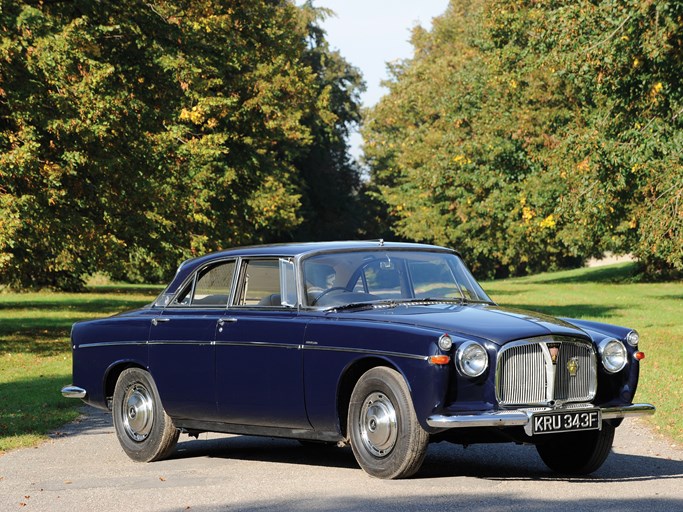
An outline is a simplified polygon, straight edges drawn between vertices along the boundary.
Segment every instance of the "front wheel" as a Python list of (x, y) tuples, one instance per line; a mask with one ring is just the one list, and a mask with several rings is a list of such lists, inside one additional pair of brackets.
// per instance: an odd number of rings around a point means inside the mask
[(179, 437), (179, 432), (163, 408), (154, 381), (149, 373), (139, 368), (130, 368), (121, 373), (115, 387), (112, 406), (113, 420), (118, 439), (123, 449), (130, 458), (139, 462), (149, 462), (162, 459), (169, 455), (173, 450)]
[(603, 423), (601, 430), (560, 434), (554, 435), (536, 446), (538, 452), (542, 460), (550, 469), (559, 473), (573, 475), (587, 475), (600, 468), (610, 453), (615, 433), (615, 427), (608, 423)]
[(370, 475), (379, 478), (389, 479), (406, 478), (417, 472), (421, 466), (426, 453), (429, 436), (419, 423), (416, 416), (407, 384), (401, 375), (393, 369), (382, 367), (376, 367), (363, 374), (355, 386), (351, 396), (348, 415), (348, 433), (355, 458), (361, 467)]

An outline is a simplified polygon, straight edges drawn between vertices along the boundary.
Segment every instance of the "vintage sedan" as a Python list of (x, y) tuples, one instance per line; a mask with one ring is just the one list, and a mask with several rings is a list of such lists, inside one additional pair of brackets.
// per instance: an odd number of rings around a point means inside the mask
[(638, 349), (638, 334), (631, 329), (584, 320), (562, 319), (497, 306), (477, 283), (456, 251), (437, 246), (378, 242), (333, 242), (259, 246), (223, 251), (183, 262), (169, 286), (147, 307), (108, 318), (77, 323), (72, 328), (73, 384), (61, 390), (64, 396), (79, 398), (94, 406), (112, 411), (116, 434), (125, 452), (136, 461), (155, 461), (171, 455), (181, 432), (193, 436), (206, 431), (293, 438), (308, 442), (349, 444), (361, 468), (379, 479), (409, 477), (421, 467), (430, 440), (464, 444), (496, 442), (532, 443), (549, 469), (566, 474), (587, 474), (599, 468), (610, 452), (615, 430), (624, 417), (654, 413), (652, 404), (633, 404), (642, 353)]

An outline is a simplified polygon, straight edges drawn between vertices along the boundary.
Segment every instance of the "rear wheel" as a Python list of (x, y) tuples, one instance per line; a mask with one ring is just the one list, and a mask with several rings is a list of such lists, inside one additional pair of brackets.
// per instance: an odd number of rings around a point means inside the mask
[(376, 367), (363, 374), (355, 386), (351, 396), (348, 418), (348, 432), (353, 452), (358, 463), (371, 476), (388, 479), (406, 478), (417, 472), (422, 464), (426, 453), (429, 435), (420, 425), (415, 413), (407, 384), (401, 375), (393, 369), (382, 367)]
[(614, 437), (615, 429), (610, 423), (603, 423), (601, 430), (553, 435), (536, 447), (539, 454), (544, 463), (552, 470), (563, 474), (584, 475), (592, 473), (601, 467), (610, 453)]
[(175, 427), (172, 420), (163, 409), (154, 380), (148, 372), (138, 368), (131, 368), (122, 372), (116, 384), (112, 406), (113, 421), (119, 442), (126, 453), (131, 459), (141, 462), (149, 462), (162, 459), (169, 455), (173, 450), (179, 437), (179, 432)]

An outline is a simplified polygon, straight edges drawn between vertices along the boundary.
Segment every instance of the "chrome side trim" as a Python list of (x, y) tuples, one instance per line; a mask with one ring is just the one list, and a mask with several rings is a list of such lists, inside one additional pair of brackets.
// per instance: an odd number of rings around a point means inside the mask
[(151, 340), (146, 344), (153, 345), (195, 345), (199, 346), (208, 345), (214, 344), (210, 341), (188, 340)]
[(315, 342), (307, 341), (307, 345), (301, 347), (305, 350), (328, 351), (365, 354), (391, 356), (389, 357), (398, 357), (426, 361), (430, 358), (427, 356), (396, 352), (375, 350), (351, 348), (345, 347), (341, 347), (310, 345), (310, 344)]
[[(584, 406), (591, 408), (591, 404), (576, 404), (576, 406), (559, 409), (555, 408), (540, 408), (485, 412), (477, 414), (435, 415), (429, 416), (426, 422), (430, 427), (447, 429), (454, 428), (489, 427), (526, 426), (530, 421), (532, 414), (540, 412), (555, 412), (566, 410), (578, 409)], [(656, 409), (652, 404), (633, 404), (626, 406), (599, 408), (603, 420), (624, 418), (628, 416), (638, 416), (654, 414)]]
[(259, 342), (259, 341), (248, 342), (230, 341), (216, 341), (215, 344), (217, 346), (231, 346), (250, 347), (250, 346), (266, 348), (273, 348), (296, 349), (301, 349), (302, 345), (287, 343)]
[(113, 342), (91, 343), (79, 345), (77, 348), (87, 348), (121, 346), (152, 345), (195, 345), (200, 346), (205, 345), (228, 346), (252, 346), (266, 348), (274, 348), (297, 349), (327, 351), (364, 354), (404, 358), (426, 361), (430, 358), (425, 355), (420, 355), (397, 352), (354, 348), (328, 346), (310, 345), (316, 342), (306, 341), (307, 345), (303, 345), (287, 343), (281, 343), (263, 342), (255, 341), (251, 342), (229, 341), (203, 341), (155, 340), (147, 342)]
[(128, 346), (145, 345), (148, 343), (145, 341), (133, 341), (131, 342), (118, 341), (114, 342), (103, 342), (87, 343), (75, 346), (75, 348), (87, 348), (100, 347), (123, 346)]
[(61, 392), (64, 397), (69, 398), (83, 399), (88, 395), (85, 389), (75, 386), (71, 385), (65, 387), (61, 389)]

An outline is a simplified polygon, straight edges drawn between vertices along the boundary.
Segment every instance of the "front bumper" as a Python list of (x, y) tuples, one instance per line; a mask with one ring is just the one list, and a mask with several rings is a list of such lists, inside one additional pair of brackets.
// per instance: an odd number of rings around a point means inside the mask
[[(531, 422), (532, 415), (536, 413), (549, 412), (556, 412), (564, 410), (563, 408), (534, 408), (529, 409), (505, 410), (465, 414), (433, 415), (427, 418), (427, 423), (430, 427), (444, 429), (480, 427), (503, 427), (518, 426), (527, 427)], [(656, 408), (650, 404), (634, 404), (625, 406), (597, 408), (601, 411), (602, 420), (624, 418), (628, 416), (641, 416), (654, 414)], [(597, 409), (593, 404), (573, 404), (565, 410), (571, 411), (581, 409)]]
[(83, 399), (87, 396), (87, 392), (85, 389), (75, 386), (71, 385), (63, 388), (61, 390), (62, 395), (67, 398), (72, 398)]

